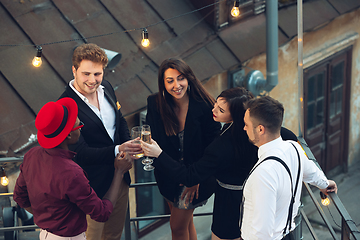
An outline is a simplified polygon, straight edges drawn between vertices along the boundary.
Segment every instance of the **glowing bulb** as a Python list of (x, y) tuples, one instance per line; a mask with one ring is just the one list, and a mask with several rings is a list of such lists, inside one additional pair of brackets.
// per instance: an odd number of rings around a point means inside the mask
[(141, 43), (143, 47), (148, 47), (150, 44), (150, 42), (148, 38), (148, 33), (146, 29), (144, 29), (142, 33), (143, 38), (141, 42)]
[(0, 182), (2, 186), (7, 186), (9, 183), (9, 179), (5, 176), (3, 177), (1, 177)]
[(32, 65), (35, 67), (40, 67), (42, 63), (41, 54), (42, 56), (42, 48), (41, 46), (37, 46), (37, 54), (32, 61)]
[(321, 200), (322, 205), (327, 206), (331, 203), (330, 202), (329, 198), (325, 197), (327, 198)]
[(322, 205), (324, 206), (328, 206), (330, 204), (330, 200), (324, 193), (320, 192), (321, 200)]
[(150, 45), (150, 41), (147, 39), (142, 39), (141, 43), (143, 47), (148, 47)]
[(238, 17), (240, 14), (239, 5), (239, 1), (235, 1), (234, 4), (233, 8), (231, 10), (231, 15), (234, 17)]
[(1, 176), (0, 180), (0, 184), (4, 186), (7, 186), (9, 184), (9, 180), (6, 175), (5, 171), (3, 167), (1, 167), (0, 170), (1, 170), (1, 174), (0, 176)]
[(32, 65), (35, 67), (40, 67), (42, 63), (41, 57), (34, 57), (34, 59), (32, 61)]
[(238, 17), (240, 13), (240, 11), (238, 7), (233, 7), (231, 11), (231, 15), (234, 17)]

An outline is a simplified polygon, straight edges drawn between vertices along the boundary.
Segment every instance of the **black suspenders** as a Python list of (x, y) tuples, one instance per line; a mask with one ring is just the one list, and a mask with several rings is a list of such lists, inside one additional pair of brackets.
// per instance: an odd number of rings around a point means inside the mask
[[(293, 210), (293, 204), (294, 204), (299, 180), (301, 168), (300, 156), (298, 151), (294, 144), (290, 142), (296, 150), (298, 158), (298, 170), (296, 182), (295, 187), (295, 192), (293, 189), (293, 185), (291, 173), (288, 167), (284, 161), (279, 158), (275, 156), (270, 156), (266, 158), (252, 169), (249, 174), (247, 178), (244, 182), (243, 187), (244, 188), (247, 180), (251, 174), (259, 165), (265, 161), (270, 160), (275, 160), (282, 164), (288, 173), (290, 178), (291, 184), (291, 194), (292, 194), (290, 203), (286, 225), (284, 229), (283, 234), (285, 237), (287, 225), (288, 227), (289, 225), (289, 233), (291, 229), (292, 216)], [(242, 221), (242, 217), (241, 215), (241, 219)], [(241, 223), (240, 226), (241, 228)]]
[(294, 204), (299, 180), (301, 167), (300, 157), (299, 153), (297, 149), (293, 143), (291, 143), (295, 149), (297, 153), (298, 159), (298, 170), (296, 182), (295, 187), (295, 192), (293, 189), (293, 185), (291, 173), (288, 167), (284, 161), (279, 158), (275, 156), (270, 156), (266, 158), (261, 162), (263, 162), (266, 160), (275, 160), (281, 163), (287, 171), (289, 175), (291, 183), (291, 192), (292, 194), (290, 203), (289, 207), (288, 216), (285, 228), (284, 227), (283, 235), (285, 235), (287, 226), (289, 226), (289, 233), (291, 229), (292, 216), (293, 210), (293, 204)]

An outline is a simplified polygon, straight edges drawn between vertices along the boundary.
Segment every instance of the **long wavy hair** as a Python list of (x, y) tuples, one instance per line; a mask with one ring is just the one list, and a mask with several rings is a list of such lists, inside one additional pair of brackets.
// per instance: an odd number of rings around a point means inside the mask
[(208, 93), (201, 83), (196, 77), (191, 69), (183, 60), (172, 58), (163, 61), (159, 68), (158, 77), (158, 85), (159, 91), (157, 95), (157, 107), (163, 121), (165, 130), (167, 136), (176, 135), (179, 131), (180, 126), (179, 123), (178, 118), (174, 112), (175, 104), (173, 97), (169, 94), (165, 88), (165, 84), (164, 75), (165, 71), (170, 68), (177, 70), (181, 74), (187, 79), (189, 88), (188, 89), (189, 98), (195, 99), (197, 101), (203, 101), (207, 103), (211, 107), (214, 105), (215, 101), (213, 97)]
[(222, 97), (226, 101), (228, 105), (231, 117), (233, 121), (232, 132), (231, 131), (232, 140), (233, 144), (234, 142), (235, 151), (237, 158), (242, 155), (242, 152), (247, 150), (247, 145), (253, 145), (249, 141), (246, 133), (243, 129), (245, 124), (244, 121), (244, 117), (246, 110), (246, 103), (250, 100), (254, 98), (253, 94), (249, 91), (242, 87), (236, 87), (230, 89), (224, 90), (218, 97)]

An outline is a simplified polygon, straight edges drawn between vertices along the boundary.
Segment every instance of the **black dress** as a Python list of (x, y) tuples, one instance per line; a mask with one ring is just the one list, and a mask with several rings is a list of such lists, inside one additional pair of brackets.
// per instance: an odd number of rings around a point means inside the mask
[[(183, 136), (183, 152), (181, 149), (179, 136), (175, 135), (171, 136), (167, 136), (165, 132), (164, 125), (156, 104), (156, 95), (150, 95), (148, 99), (146, 122), (151, 126), (152, 137), (167, 154), (177, 163), (184, 164), (185, 168), (197, 161), (203, 156), (205, 148), (219, 135), (221, 125), (213, 120), (212, 111), (212, 107), (203, 101), (198, 101), (190, 97), (188, 110), (186, 118)], [(155, 167), (154, 173), (160, 193), (169, 201), (176, 204), (184, 187), (179, 186), (180, 182), (177, 178), (170, 177), (165, 173)], [(192, 204), (196, 207), (202, 202), (210, 197), (214, 192), (216, 184), (215, 178), (210, 176), (195, 184), (200, 183), (199, 192), (199, 198), (193, 200)], [(184, 161), (180, 161), (182, 157)]]

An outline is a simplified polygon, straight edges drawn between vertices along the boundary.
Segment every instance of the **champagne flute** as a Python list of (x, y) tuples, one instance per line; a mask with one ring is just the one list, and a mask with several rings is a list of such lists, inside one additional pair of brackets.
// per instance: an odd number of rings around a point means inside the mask
[[(147, 143), (151, 144), (151, 133), (150, 126), (148, 125), (143, 125), (142, 128), (141, 133), (141, 137), (142, 141), (146, 142)], [(142, 160), (142, 162), (145, 166), (142, 168), (146, 171), (150, 171), (154, 169), (155, 167), (151, 165), (153, 162), (154, 161), (146, 156), (145, 159)]]
[[(136, 138), (141, 138), (141, 128), (140, 126), (136, 126), (131, 129), (131, 138), (134, 139), (134, 143), (138, 144), (142, 144), (140, 142), (140, 140), (136, 140)], [(135, 157), (140, 158), (142, 158), (144, 155), (144, 153), (138, 153), (140, 154), (136, 154)]]

